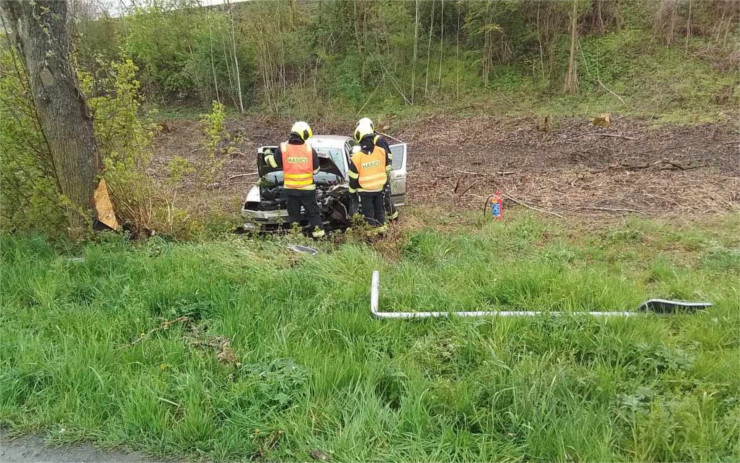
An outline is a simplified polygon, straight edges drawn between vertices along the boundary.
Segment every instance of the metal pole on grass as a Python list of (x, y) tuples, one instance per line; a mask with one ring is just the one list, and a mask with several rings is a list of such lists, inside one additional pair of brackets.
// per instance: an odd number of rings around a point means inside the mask
[(702, 309), (712, 305), (709, 303), (688, 303), (681, 301), (671, 301), (652, 299), (641, 305), (640, 309), (645, 308), (645, 311), (613, 311), (609, 312), (597, 311), (586, 312), (538, 311), (484, 311), (462, 312), (379, 312), (379, 290), (380, 282), (379, 271), (375, 270), (372, 274), (370, 302), (371, 313), (375, 318), (388, 319), (434, 318), (455, 316), (464, 317), (530, 317), (542, 315), (559, 316), (572, 316), (587, 315), (597, 317), (628, 317), (642, 315), (648, 313), (653, 303), (668, 303), (691, 309)]

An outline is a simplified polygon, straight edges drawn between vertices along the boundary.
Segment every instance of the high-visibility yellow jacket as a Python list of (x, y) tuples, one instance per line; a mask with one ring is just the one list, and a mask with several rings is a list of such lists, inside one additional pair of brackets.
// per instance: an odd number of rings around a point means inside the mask
[[(282, 168), (284, 172), (284, 187), (289, 190), (315, 190), (315, 185), (313, 182), (313, 175), (319, 172), (320, 168), (317, 154), (308, 143), (292, 139), (287, 143), (281, 143), (276, 153), (270, 152), (266, 152), (264, 158), (265, 163), (274, 168)], [(302, 162), (307, 157), (307, 162)], [(306, 176), (309, 172), (311, 176)]]
[(352, 156), (351, 160), (349, 173), (350, 181), (350, 192), (378, 192), (382, 191), (388, 179), (388, 172), (391, 168), (388, 157), (388, 152), (376, 144), (371, 152), (360, 151)]
[(280, 147), (284, 174), (284, 188), (289, 189), (305, 189), (303, 190), (315, 189), (315, 185), (313, 181), (313, 174), (314, 170), (312, 152), (311, 146), (305, 143), (302, 145), (289, 144), (285, 141)]

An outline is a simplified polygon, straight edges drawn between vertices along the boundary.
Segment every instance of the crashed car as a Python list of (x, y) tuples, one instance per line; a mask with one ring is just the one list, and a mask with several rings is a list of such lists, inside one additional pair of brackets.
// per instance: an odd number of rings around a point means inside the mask
[[(326, 230), (348, 228), (351, 222), (349, 186), (347, 174), (353, 149), (357, 149), (354, 140), (349, 137), (332, 135), (316, 135), (307, 140), (318, 154), (320, 165), (320, 172), (314, 175), (317, 200)], [(260, 179), (248, 192), (242, 208), (242, 215), (245, 220), (244, 230), (248, 232), (269, 232), (278, 230), (288, 225), (287, 203), (283, 185), (283, 171), (264, 162), (264, 155), (268, 152), (276, 153), (279, 147), (275, 146), (261, 146), (257, 151), (257, 168)], [(406, 192), (406, 166), (407, 144), (401, 143), (390, 146), (393, 155), (392, 170), (389, 176), (391, 185), (391, 198), (396, 207), (404, 205)], [(301, 225), (307, 225), (305, 213), (302, 209)]]

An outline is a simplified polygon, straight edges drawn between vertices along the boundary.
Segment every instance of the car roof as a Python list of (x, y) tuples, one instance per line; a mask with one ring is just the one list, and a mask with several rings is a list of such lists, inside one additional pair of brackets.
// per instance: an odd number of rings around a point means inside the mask
[(344, 144), (351, 139), (347, 136), (335, 135), (315, 135), (309, 139), (310, 144), (315, 147), (328, 147), (343, 148)]

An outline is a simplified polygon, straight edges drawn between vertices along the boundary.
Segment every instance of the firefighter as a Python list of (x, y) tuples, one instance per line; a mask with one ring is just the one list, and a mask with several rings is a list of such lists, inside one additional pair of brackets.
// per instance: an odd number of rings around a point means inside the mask
[(386, 216), (383, 201), (384, 195), (383, 191), (386, 184), (391, 167), (390, 152), (379, 145), (375, 144), (376, 136), (370, 126), (362, 123), (355, 131), (355, 139), (359, 141), (360, 150), (352, 156), (349, 169), (349, 194), (358, 194), (360, 199), (360, 207), (365, 220), (373, 227), (385, 227)]
[(316, 188), (312, 177), (319, 172), (320, 168), (318, 155), (307, 141), (312, 135), (312, 130), (306, 122), (298, 121), (292, 127), (288, 141), (281, 143), (277, 153), (266, 152), (264, 158), (265, 162), (274, 168), (282, 168), (284, 173), (284, 191), (287, 201), (287, 210), (290, 224), (300, 222), (301, 205), (307, 216), (313, 238), (322, 238), (325, 234), (316, 196)]
[[(355, 128), (355, 140), (359, 142), (357, 138), (357, 129), (362, 125), (368, 125), (374, 136), (373, 141), (374, 144), (379, 146), (388, 152), (389, 165), (392, 165), (392, 153), (388, 141), (382, 136), (375, 131), (373, 121), (369, 118), (365, 117), (358, 121)], [(384, 205), (387, 217), (391, 220), (394, 220), (398, 218), (399, 214), (392, 201), (391, 195), (390, 178), (384, 187)]]

